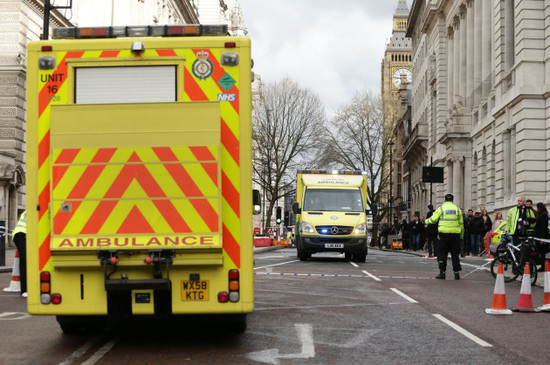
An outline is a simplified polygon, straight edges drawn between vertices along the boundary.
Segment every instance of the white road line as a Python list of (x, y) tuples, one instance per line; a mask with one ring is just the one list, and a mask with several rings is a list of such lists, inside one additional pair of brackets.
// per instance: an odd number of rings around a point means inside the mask
[(353, 262), (349, 262), (351, 265), (357, 268), (360, 266), (358, 265), (357, 264)]
[(380, 281), (382, 280), (377, 277), (364, 270), (362, 272), (376, 281)]
[(466, 337), (483, 347), (493, 347), (492, 345), (486, 342), (458, 325), (439, 314), (433, 314), (434, 316), (454, 329)]
[(255, 269), (253, 270), (260, 269), (268, 267), (278, 266), (287, 264), (299, 261), (300, 260), (293, 260), (291, 261), (280, 263), (268, 265), (257, 267), (253, 268)]
[(116, 337), (107, 343), (97, 351), (89, 358), (84, 362), (83, 361), (82, 365), (92, 365), (99, 361), (104, 355), (112, 349), (118, 340), (118, 337)]
[(394, 292), (402, 297), (412, 303), (418, 303), (417, 301), (408, 296), (402, 292), (395, 288), (390, 288), (390, 290), (394, 291)]
[(76, 350), (70, 355), (62, 362), (57, 365), (69, 365), (80, 358), (97, 342), (98, 342), (102, 335), (98, 335), (87, 342), (79, 348)]

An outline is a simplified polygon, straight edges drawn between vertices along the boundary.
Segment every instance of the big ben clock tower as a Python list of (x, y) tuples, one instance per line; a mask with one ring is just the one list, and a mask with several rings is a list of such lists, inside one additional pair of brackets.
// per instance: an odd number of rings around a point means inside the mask
[[(404, 74), (409, 83), (412, 79), (411, 67), (412, 68), (411, 40), (405, 36), (407, 25), (409, 10), (406, 0), (398, 0), (398, 4), (394, 12), (392, 36), (386, 47), (384, 58), (382, 62), (382, 98), (385, 111), (395, 109), (391, 106), (395, 105), (398, 97), (398, 91), (401, 85), (401, 75)], [(386, 123), (391, 123), (391, 121), (386, 119)], [(391, 119), (390, 115), (386, 116)]]
[[(383, 107), (384, 127), (384, 143), (388, 145), (390, 158), (385, 162), (384, 175), (384, 181), (390, 181), (383, 189), (380, 203), (388, 208), (387, 215), (388, 223), (391, 224), (397, 217), (396, 203), (402, 199), (398, 190), (393, 188), (392, 182), (396, 182), (395, 187), (400, 183), (398, 179), (400, 175), (397, 171), (402, 164), (402, 154), (403, 148), (401, 139), (394, 135), (397, 119), (403, 115), (398, 115), (398, 105), (399, 91), (404, 80), (410, 83), (412, 79), (412, 50), (410, 38), (405, 37), (408, 22), (409, 10), (406, 0), (399, 0), (394, 12), (392, 35), (386, 47), (381, 69), (381, 91)], [(393, 149), (394, 155), (390, 154)]]

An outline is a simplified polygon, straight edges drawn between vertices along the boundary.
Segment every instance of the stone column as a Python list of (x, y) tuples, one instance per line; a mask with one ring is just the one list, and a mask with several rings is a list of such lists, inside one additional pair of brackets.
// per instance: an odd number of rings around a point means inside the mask
[(460, 60), (459, 81), (460, 85), (459, 90), (459, 94), (462, 101), (462, 105), (466, 106), (467, 86), (466, 78), (467, 74), (466, 70), (467, 62), (467, 27), (466, 10), (465, 6), (461, 6), (460, 15)]
[(491, 49), (493, 45), (492, 42), (492, 24), (493, 20), (492, 13), (492, 1), (478, 1), (483, 4), (482, 7), (482, 48), (481, 58), (482, 70), (482, 86), (481, 99), (487, 99), (492, 83), (491, 79), (492, 69), (492, 54)]
[(472, 158), (467, 156), (462, 160), (464, 161), (463, 168), (463, 177), (464, 175), (462, 190), (461, 189), (463, 199), (462, 199), (464, 207), (468, 206), (467, 209), (471, 207), (472, 201)]
[(473, 107), (474, 74), (474, 9), (472, 0), (467, 0), (466, 23), (466, 37), (467, 35), (466, 44), (466, 91), (465, 98), (466, 96), (466, 101), (465, 105), (469, 108)]
[(454, 29), (453, 36), (453, 50), (454, 54), (453, 67), (453, 90), (454, 88), (453, 97), (453, 106), (459, 101), (460, 97), (460, 62), (461, 58), (460, 55), (461, 51), (460, 46), (460, 21), (459, 17), (455, 17), (453, 25)]
[(452, 109), (454, 102), (454, 56), (454, 49), (453, 28), (449, 26), (447, 34), (448, 35), (447, 42), (448, 53), (447, 74), (448, 83), (447, 86), (447, 91), (448, 109)]
[(460, 206), (464, 207), (462, 199), (462, 180), (461, 165), (460, 158), (456, 157), (451, 158), (453, 169), (453, 188), (454, 202)]
[(475, 15), (474, 24), (474, 76), (473, 85), (474, 89), (473, 100), (473, 105), (475, 109), (479, 105), (481, 98), (481, 94), (482, 66), (481, 62), (482, 54), (482, 42), (483, 34), (482, 19), (483, 21), (482, 6), (483, 0), (474, 0), (474, 17)]

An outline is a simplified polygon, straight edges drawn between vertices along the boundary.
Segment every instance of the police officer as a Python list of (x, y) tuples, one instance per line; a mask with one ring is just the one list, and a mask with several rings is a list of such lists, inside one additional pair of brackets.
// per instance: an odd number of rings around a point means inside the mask
[(26, 243), (27, 223), (26, 210), (21, 215), (17, 224), (12, 233), (12, 237), (18, 251), (19, 255), (19, 266), (20, 278), (21, 294), (23, 297), (27, 297), (27, 282), (26, 259)]
[(459, 272), (461, 268), (459, 257), (460, 251), (460, 242), (464, 237), (464, 228), (462, 212), (460, 208), (452, 202), (454, 198), (452, 194), (445, 194), (445, 202), (425, 221), (428, 224), (438, 223), (439, 242), (438, 247), (438, 261), (440, 273), (435, 279), (445, 279), (445, 275), (447, 263), (447, 257), (450, 250), (451, 253), (453, 269), (455, 276), (455, 280), (460, 280)]

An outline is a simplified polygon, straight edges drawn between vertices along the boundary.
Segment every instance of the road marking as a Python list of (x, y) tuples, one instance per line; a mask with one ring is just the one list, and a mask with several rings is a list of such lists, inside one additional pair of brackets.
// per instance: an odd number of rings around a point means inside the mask
[(254, 270), (259, 269), (270, 267), (283, 265), (299, 261), (300, 260), (293, 260), (291, 261), (280, 263), (268, 265), (257, 267), (254, 268)]
[(357, 268), (360, 266), (358, 265), (357, 264), (353, 262), (349, 262), (351, 265)]
[(84, 362), (83, 361), (82, 365), (92, 365), (96, 363), (98, 361), (107, 353), (111, 350), (118, 341), (119, 339), (117, 336), (103, 346)]
[(76, 350), (70, 355), (62, 362), (57, 365), (69, 365), (80, 358), (97, 342), (98, 342), (102, 335), (98, 335), (87, 342), (79, 348)]
[(283, 276), (297, 276), (318, 277), (347, 277), (345, 278), (352, 277), (363, 278), (366, 276), (355, 274), (356, 275), (350, 274), (321, 274), (313, 273), (315, 274), (309, 273), (299, 273), (269, 272), (255, 272), (254, 275), (262, 275)]
[(322, 305), (314, 305), (306, 306), (302, 305), (298, 306), (288, 306), (266, 307), (256, 307), (255, 305), (254, 311), (267, 311), (278, 310), (276, 311), (285, 310), (293, 310), (312, 309), (343, 308), (362, 307), (379, 306), (402, 305), (406, 304), (407, 305), (412, 304), (408, 302), (385, 302), (383, 303), (368, 303), (346, 304)]
[(253, 352), (246, 355), (248, 358), (258, 362), (273, 364), (280, 364), (279, 359), (306, 359), (315, 357), (315, 350), (313, 338), (312, 328), (311, 324), (294, 324), (301, 344), (301, 352), (294, 354), (279, 354), (279, 349), (277, 348)]
[(466, 337), (483, 347), (493, 347), (492, 345), (488, 343), (476, 336), (471, 333), (470, 332), (451, 321), (439, 314), (433, 314), (434, 316), (454, 329)]
[(4, 312), (0, 313), (0, 320), (18, 320), (30, 318), (31, 316), (30, 314), (22, 312)]
[(366, 274), (366, 275), (370, 277), (376, 281), (380, 281), (382, 280), (377, 277), (364, 270), (362, 272)]
[(412, 303), (418, 303), (417, 301), (408, 296), (402, 292), (395, 288), (390, 288), (390, 290), (394, 291), (394, 292), (402, 297)]

